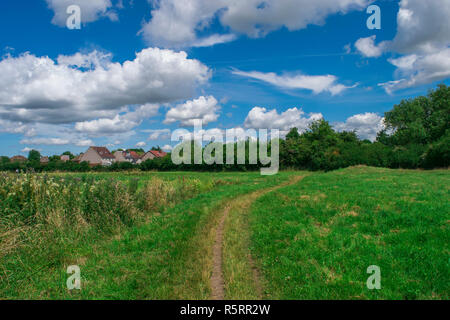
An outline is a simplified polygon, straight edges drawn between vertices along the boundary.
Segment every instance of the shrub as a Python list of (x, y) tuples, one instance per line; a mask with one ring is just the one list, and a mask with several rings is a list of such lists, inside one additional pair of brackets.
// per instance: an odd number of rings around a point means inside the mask
[(450, 130), (447, 130), (446, 135), (444, 136), (438, 141), (430, 145), (424, 156), (423, 164), (425, 168), (435, 168), (437, 167), (446, 168), (450, 166)]

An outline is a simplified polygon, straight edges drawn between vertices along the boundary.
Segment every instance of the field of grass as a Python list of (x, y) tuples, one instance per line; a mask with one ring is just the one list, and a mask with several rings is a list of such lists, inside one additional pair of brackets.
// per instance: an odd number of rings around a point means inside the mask
[[(449, 252), (450, 235), (449, 231), (450, 217), (449, 195), (450, 177), (447, 171), (413, 171), (380, 169), (360, 167), (340, 170), (328, 173), (310, 175), (298, 183), (262, 197), (255, 204), (250, 216), (253, 252), (264, 277), (265, 298), (273, 299), (448, 299), (450, 291)], [(378, 265), (381, 271), (381, 290), (367, 290), (366, 281), (369, 276), (366, 272), (369, 265)]]
[[(209, 298), (209, 274), (212, 262), (209, 253), (213, 239), (213, 227), (217, 218), (214, 214), (230, 199), (263, 187), (275, 185), (288, 178), (289, 174), (285, 173), (272, 177), (263, 177), (256, 173), (219, 174), (187, 173), (138, 174), (67, 174), (48, 177), (36, 176), (4, 176), (0, 227), (1, 253), (0, 268), (0, 298), (51, 299), (146, 299)], [(70, 265), (79, 265), (81, 269), (83, 291), (68, 291), (66, 287), (66, 268)], [(43, 208), (35, 207), (35, 203), (41, 204)], [(17, 215), (22, 215), (23, 219), (16, 220)]]
[[(144, 173), (140, 172), (32, 175), (0, 174), (0, 299), (210, 299), (222, 290), (223, 298), (232, 299), (449, 299), (449, 176), (448, 171), (411, 171), (379, 169), (362, 167), (345, 169), (327, 173), (283, 172), (271, 177), (263, 177), (257, 173)], [(66, 286), (68, 265), (80, 265), (82, 289), (69, 291)], [(378, 265), (381, 269), (381, 290), (368, 290), (366, 285), (368, 265)], [(218, 269), (221, 275), (218, 288), (211, 282)], [(216, 248), (221, 258), (218, 265)], [(223, 236), (218, 238), (219, 229)]]

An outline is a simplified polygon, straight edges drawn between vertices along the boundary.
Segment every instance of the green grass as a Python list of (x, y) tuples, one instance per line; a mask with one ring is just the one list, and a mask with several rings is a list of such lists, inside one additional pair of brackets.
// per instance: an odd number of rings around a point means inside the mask
[[(191, 172), (147, 173), (138, 172), (118, 173), (50, 174), (57, 179), (98, 181), (93, 193), (70, 186), (46, 197), (46, 187), (40, 187), (28, 196), (8, 196), (13, 190), (0, 189), (0, 196), (8, 200), (0, 204), (0, 298), (1, 299), (207, 299), (211, 297), (210, 279), (213, 267), (212, 249), (215, 241), (215, 230), (225, 206), (231, 207), (225, 226), (223, 249), (223, 272), (226, 299), (449, 299), (449, 188), (450, 176), (446, 170), (426, 171), (393, 170), (358, 167), (326, 173), (283, 172), (271, 177), (264, 177), (257, 173), (195, 173)], [(70, 291), (66, 287), (68, 265), (80, 265), (83, 289)], [(368, 290), (366, 268), (377, 264), (381, 269), (381, 290)], [(305, 176), (302, 181), (270, 191), (298, 176)], [(121, 186), (115, 191), (101, 189), (113, 182)], [(82, 191), (83, 200), (67, 192), (72, 189)], [(82, 210), (76, 207), (79, 203), (90, 203)], [(97, 212), (93, 217), (86, 208), (92, 208)], [(150, 188), (157, 181), (161, 187)], [(73, 203), (75, 208), (68, 208), (68, 203)]]
[[(448, 299), (450, 290), (449, 256), (449, 194), (450, 176), (447, 171), (416, 171), (377, 169), (361, 167), (346, 169), (328, 173), (311, 175), (295, 185), (284, 188), (260, 198), (254, 205), (250, 218), (252, 245), (252, 251), (264, 276), (266, 297), (272, 299)], [(381, 290), (368, 290), (366, 286), (367, 275), (366, 270), (371, 264), (381, 267)]]
[(256, 177), (260, 175), (258, 173), (234, 172), (222, 172), (218, 173), (214, 172), (181, 172), (155, 172), (132, 171), (124, 172), (108, 172), (86, 173), (49, 173), (49, 175), (59, 176), (80, 177), (90, 177), (94, 176), (97, 179), (112, 179), (125, 182), (128, 182), (134, 179), (138, 180), (140, 188), (141, 187), (150, 180), (156, 177), (168, 181), (173, 181), (181, 178), (188, 179), (197, 179), (203, 182), (208, 181), (212, 179), (219, 180), (225, 183), (230, 183), (234, 184), (247, 181), (251, 177)]
[(251, 206), (255, 200), (265, 194), (273, 191), (286, 185), (292, 184), (309, 174), (305, 172), (295, 172), (287, 182), (268, 189), (261, 189), (249, 195), (239, 197), (228, 203), (229, 211), (225, 224), (223, 250), (223, 273), (225, 285), (225, 299), (254, 300), (261, 300), (264, 296), (262, 284), (263, 280), (260, 275), (253, 257), (249, 249), (251, 245), (249, 226), (249, 213)]
[[(217, 218), (217, 214), (226, 201), (240, 195), (268, 186), (275, 185), (288, 178), (290, 174), (286, 173), (271, 177), (263, 177), (256, 173), (222, 174), (203, 174), (187, 173), (184, 178), (199, 178), (204, 181), (215, 180), (217, 185), (213, 190), (205, 192), (160, 212), (149, 215), (145, 222), (130, 228), (124, 227), (107, 236), (100, 233), (90, 233), (79, 239), (68, 238), (66, 242), (59, 236), (57, 241), (48, 240), (46, 246), (30, 247), (25, 246), (4, 257), (0, 264), (0, 272), (5, 275), (0, 280), (0, 297), (11, 299), (204, 299), (210, 296), (209, 279), (212, 268), (210, 253), (214, 237), (213, 233)], [(68, 291), (66, 287), (66, 268), (70, 265), (80, 265), (82, 277), (82, 291)], [(183, 174), (161, 173), (156, 175), (172, 181), (180, 178)], [(128, 179), (130, 175), (118, 175), (119, 178)], [(142, 175), (141, 178), (147, 180), (149, 175)], [(110, 178), (109, 174), (99, 178)]]

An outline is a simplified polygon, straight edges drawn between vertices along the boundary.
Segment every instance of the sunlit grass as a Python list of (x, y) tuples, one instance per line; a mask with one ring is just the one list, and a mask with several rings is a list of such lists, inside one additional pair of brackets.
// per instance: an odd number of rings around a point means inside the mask
[[(281, 189), (258, 200), (251, 215), (253, 249), (266, 280), (266, 291), (268, 298), (279, 299), (448, 299), (450, 290), (449, 281), (449, 220), (450, 216), (449, 197), (450, 176), (447, 171), (416, 171), (379, 169), (361, 167), (341, 170), (329, 173), (311, 175), (296, 185)], [(382, 290), (367, 290), (366, 281), (369, 276), (366, 272), (369, 265), (377, 265), (381, 268)]]
[[(223, 263), (226, 297), (232, 299), (449, 299), (449, 171), (420, 171), (394, 170), (357, 167), (326, 173), (282, 172), (276, 176), (264, 177), (257, 173), (146, 173), (136, 172), (34, 175), (3, 175), (0, 184), (0, 298), (24, 299), (209, 299), (211, 295), (210, 281), (213, 265), (212, 250), (215, 239), (215, 230), (224, 207), (232, 206), (225, 224)], [(66, 287), (68, 265), (80, 265), (83, 289), (70, 291)], [(378, 265), (381, 269), (381, 290), (367, 290), (368, 265)], [(296, 176), (307, 176), (292, 186), (284, 187), (260, 197), (264, 192), (289, 180)], [(256, 265), (259, 270), (260, 283), (256, 285), (253, 270)]]
[[(70, 193), (55, 189), (51, 197), (60, 200), (41, 203), (46, 209), (41, 211), (43, 216), (50, 217), (51, 208), (58, 208), (56, 216), (64, 216), (59, 211), (69, 209), (69, 217), (75, 211), (98, 222), (94, 225), (85, 219), (87, 228), (78, 232), (78, 220), (62, 220), (63, 229), (52, 223), (34, 224), (27, 220), (27, 231), (15, 248), (4, 253), (0, 265), (0, 298), (53, 299), (167, 299), (186, 298), (205, 299), (209, 297), (209, 279), (212, 261), (209, 253), (217, 214), (224, 201), (267, 185), (274, 185), (287, 178), (289, 174), (282, 174), (271, 178), (261, 177), (258, 173), (228, 174), (165, 173), (157, 174), (152, 173), (141, 175), (118, 173), (114, 174), (73, 174), (51, 175), (49, 179), (56, 181), (61, 179), (74, 181), (79, 184), (64, 187), (69, 190), (80, 188), (83, 198), (73, 193), (73, 206), (68, 206), (64, 195)], [(82, 291), (68, 291), (66, 287), (66, 268), (70, 265), (79, 265), (82, 273)], [(124, 208), (133, 212), (133, 219), (128, 223), (109, 223), (116, 209), (122, 203), (128, 204)], [(9, 184), (19, 181), (25, 177), (10, 176)], [(46, 185), (39, 183), (37, 189), (47, 193)], [(30, 197), (24, 195), (20, 203), (26, 206)], [(19, 229), (20, 225), (10, 225), (6, 231)], [(93, 210), (80, 210), (86, 202)], [(42, 176), (31, 176), (26, 178), (40, 180)], [(36, 215), (38, 211), (29, 210), (31, 216)], [(9, 238), (12, 236), (2, 230), (2, 234)], [(86, 186), (79, 183), (88, 181)]]

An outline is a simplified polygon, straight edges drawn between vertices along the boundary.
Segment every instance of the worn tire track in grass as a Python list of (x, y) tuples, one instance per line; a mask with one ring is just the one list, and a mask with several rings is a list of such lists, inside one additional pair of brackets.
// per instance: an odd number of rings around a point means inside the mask
[[(266, 194), (277, 190), (283, 187), (299, 182), (305, 176), (296, 176), (287, 181), (277, 186), (256, 191), (250, 194), (240, 196), (230, 201), (223, 209), (220, 214), (220, 218), (215, 233), (215, 240), (212, 251), (213, 261), (212, 275), (210, 280), (211, 292), (211, 300), (223, 300), (226, 298), (244, 299), (249, 297), (231, 297), (226, 295), (226, 289), (230, 281), (228, 276), (225, 282), (224, 275), (224, 238), (227, 230), (230, 214), (230, 212), (236, 213), (243, 216), (250, 207), (252, 203), (260, 197)], [(239, 244), (246, 246), (242, 250), (246, 251), (247, 258), (243, 267), (251, 270), (251, 280), (253, 283), (253, 288), (246, 289), (253, 293), (252, 297), (255, 299), (261, 299), (263, 295), (263, 288), (260, 279), (259, 272), (249, 251), (249, 241), (247, 236), (243, 236), (243, 241)], [(242, 230), (243, 233), (249, 230)]]

